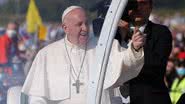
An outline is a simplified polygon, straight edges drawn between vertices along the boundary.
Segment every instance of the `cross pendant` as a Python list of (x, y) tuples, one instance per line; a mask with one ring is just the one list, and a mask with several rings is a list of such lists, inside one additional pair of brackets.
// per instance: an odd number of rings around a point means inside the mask
[(76, 86), (76, 92), (79, 93), (80, 91), (80, 86), (84, 84), (79, 82), (81, 81), (78, 79), (77, 79), (75, 83), (71, 84), (74, 86)]

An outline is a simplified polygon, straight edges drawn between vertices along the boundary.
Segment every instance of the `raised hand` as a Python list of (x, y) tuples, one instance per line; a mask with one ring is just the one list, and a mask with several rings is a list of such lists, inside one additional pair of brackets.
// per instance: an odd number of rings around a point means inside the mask
[(142, 46), (143, 48), (143, 46), (145, 43), (145, 35), (144, 37), (143, 33), (140, 32), (138, 27), (137, 26), (134, 30), (134, 32), (132, 38), (132, 44), (134, 49), (137, 50), (139, 50)]

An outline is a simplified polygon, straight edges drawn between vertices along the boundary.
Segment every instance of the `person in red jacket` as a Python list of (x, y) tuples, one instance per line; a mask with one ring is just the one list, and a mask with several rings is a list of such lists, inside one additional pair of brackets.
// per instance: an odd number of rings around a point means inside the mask
[(1, 35), (0, 38), (0, 53), (1, 51), (0, 58), (0, 68), (4, 70), (4, 72), (7, 72), (10, 76), (12, 73), (11, 66), (13, 55), (14, 57), (17, 53), (16, 54), (17, 46), (17, 39), (18, 23), (16, 22), (9, 22), (7, 26), (7, 28), (5, 34)]

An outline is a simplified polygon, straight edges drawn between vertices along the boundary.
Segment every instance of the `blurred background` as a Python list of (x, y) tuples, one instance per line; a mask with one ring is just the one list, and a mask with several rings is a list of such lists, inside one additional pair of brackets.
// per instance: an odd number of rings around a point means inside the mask
[[(80, 5), (87, 9), (88, 10), (94, 6), (97, 3), (103, 0), (35, 0), (35, 2), (39, 10), (41, 16), (44, 22), (58, 22), (60, 21), (60, 17), (63, 11), (67, 6), (72, 5)], [(31, 0), (0, 0), (0, 16), (1, 14), (0, 21), (1, 22), (0, 26), (5, 25), (9, 20), (14, 19), (18, 20), (21, 22), (25, 22), (25, 17), (28, 9), (29, 1)], [(185, 0), (178, 0), (180, 1), (172, 0), (154, 0), (154, 12), (160, 15), (160, 17), (170, 16), (171, 17), (177, 13), (175, 12), (180, 12), (180, 14), (185, 15), (185, 10), (184, 3), (185, 5)], [(96, 15), (93, 15), (95, 11), (91, 11), (90, 14), (91, 19)], [(105, 1), (107, 0), (104, 0)]]
[[(92, 20), (98, 16), (98, 11), (104, 7), (106, 0), (0, 0), (0, 104), (6, 104), (7, 97), (7, 93), (8, 89), (14, 86), (20, 86), (24, 83), (25, 77), (29, 70), (29, 68), (35, 55), (39, 49), (51, 43), (64, 37), (64, 33), (60, 25), (61, 21), (61, 17), (63, 10), (67, 7), (71, 5), (79, 5), (85, 8), (88, 14), (90, 26), (92, 27)], [(161, 24), (168, 26), (172, 33), (173, 37), (173, 49), (167, 65), (166, 71), (166, 75), (164, 79), (169, 89), (169, 93), (172, 92), (185, 93), (185, 82), (183, 83), (181, 88), (177, 92), (177, 89), (172, 87), (172, 84), (175, 83), (175, 79), (185, 80), (185, 17), (185, 0), (154, 0), (154, 6), (153, 11), (150, 18), (153, 22)], [(184, 74), (182, 71), (180, 75), (176, 73), (178, 69), (184, 69)], [(93, 34), (92, 29), (90, 34)]]

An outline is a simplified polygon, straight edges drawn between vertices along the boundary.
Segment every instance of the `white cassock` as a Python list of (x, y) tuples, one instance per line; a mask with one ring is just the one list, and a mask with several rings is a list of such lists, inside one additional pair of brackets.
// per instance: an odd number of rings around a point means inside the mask
[[(95, 48), (97, 43), (97, 39), (93, 38), (89, 39), (86, 49), (83, 47), (78, 47), (72, 44), (65, 38), (58, 41), (47, 46), (38, 52), (33, 62), (30, 70), (23, 86), (22, 91), (25, 94), (29, 96), (29, 103), (32, 104), (85, 104), (87, 98), (88, 78), (90, 74), (89, 68), (93, 65), (93, 61), (95, 57)], [(142, 49), (137, 53), (130, 44), (128, 49), (123, 48), (119, 45), (118, 41), (115, 40), (113, 43), (112, 49), (110, 57), (104, 85), (104, 91), (102, 100), (102, 104), (110, 104), (111, 100), (111, 96), (114, 96), (109, 91), (127, 81), (137, 76), (142, 68), (144, 61), (144, 54)], [(79, 93), (77, 93), (77, 89), (74, 85), (78, 75), (81, 84), (79, 88)], [(84, 61), (82, 69), (80, 68), (84, 57)], [(85, 50), (86, 50), (85, 59), (84, 55)], [(67, 52), (65, 51), (67, 47)]]

